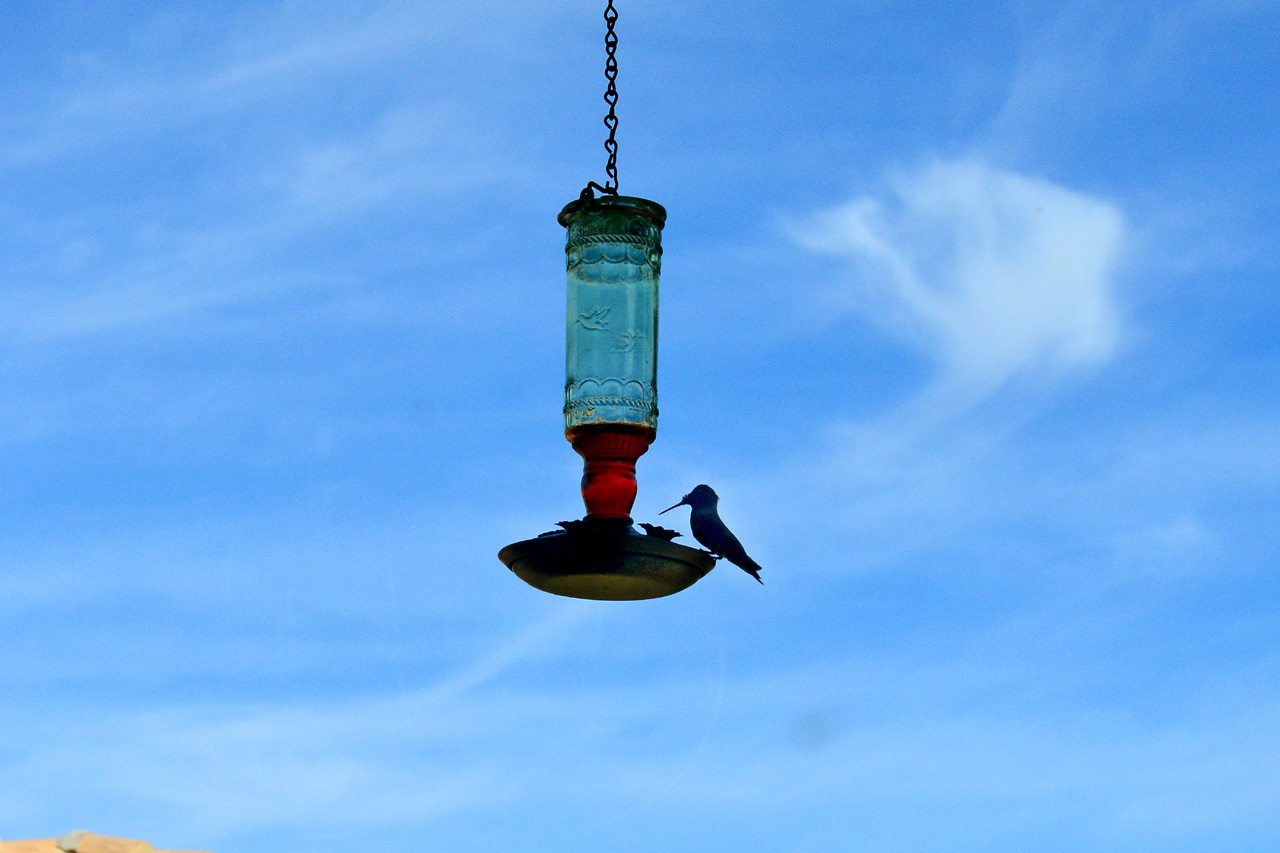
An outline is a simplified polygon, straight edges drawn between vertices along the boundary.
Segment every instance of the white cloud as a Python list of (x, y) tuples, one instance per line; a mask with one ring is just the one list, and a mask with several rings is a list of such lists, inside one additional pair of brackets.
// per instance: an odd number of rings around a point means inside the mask
[(851, 293), (857, 305), (927, 348), (939, 361), (940, 375), (935, 391), (972, 401), (990, 394), (1015, 377), (1106, 363), (1116, 349), (1121, 323), (1114, 295), (1115, 270), (1126, 235), (1125, 217), (1115, 204), (1042, 180), (1008, 172), (974, 161), (935, 162), (912, 173), (891, 176), (887, 198), (865, 196), (823, 213), (797, 234), (802, 244), (814, 250), (853, 257), (863, 270)]
[(215, 118), (224, 124), (245, 110), (296, 101), (306, 92), (321, 87), (346, 89), (363, 75), (409, 59), (414, 75), (441, 96), (454, 95), (484, 75), (462, 80), (448, 70), (450, 58), (464, 55), (480, 66), (479, 58), (526, 49), (569, 3), (504, 4), (490, 0), (439, 0), (429, 4), (382, 2), (283, 4), (272, 13), (256, 12), (223, 25), (203, 25), (195, 18), (174, 29), (171, 15), (159, 15), (138, 24), (140, 31), (154, 30), (167, 52), (86, 63), (86, 70), (64, 82), (51, 80), (38, 108), (18, 122), (0, 126), (0, 170), (28, 168), (80, 154), (108, 142), (179, 132), (194, 122)]
[[(330, 832), (397, 822), (443, 836), (453, 819), (469, 825), (500, 810), (505, 838), (539, 829), (567, 811), (580, 815), (588, 832), (645, 832), (648, 823), (678, 823), (694, 809), (708, 821), (687, 827), (693, 833), (715, 832), (721, 822), (751, 814), (766, 827), (791, 822), (797, 810), (839, 807), (851, 830), (868, 839), (887, 829), (917, 845), (936, 847), (938, 826), (873, 820), (876, 811), (932, 809), (954, 831), (981, 833), (992, 825), (972, 815), (974, 801), (1005, 810), (999, 830), (1017, 829), (1020, 808), (1042, 813), (1082, 808), (1088, 830), (1113, 836), (1185, 832), (1214, 833), (1273, 812), (1280, 793), (1276, 783), (1277, 710), (1230, 682), (1216, 683), (1215, 701), (1205, 708), (1174, 705), (1159, 722), (1093, 712), (1075, 696), (1074, 674), (1045, 671), (1034, 654), (1025, 659), (996, 627), (989, 650), (973, 645), (954, 663), (852, 659), (818, 663), (784, 674), (730, 679), (722, 685), (670, 677), (594, 687), (526, 687), (498, 678), (484, 690), (470, 672), (434, 688), (319, 706), (247, 705), (116, 714), (77, 714), (73, 706), (59, 706), (36, 726), (39, 743), (30, 758), (0, 765), (0, 784), (16, 795), (0, 802), (0, 818), (18, 825), (61, 821), (111, 823), (113, 808), (148, 835), (226, 845), (238, 833), (297, 824)], [(496, 653), (516, 662), (529, 651), (520, 644), (571, 629), (576, 616), (560, 611)], [(1023, 717), (1029, 689), (1055, 703), (1057, 712)], [(796, 725), (821, 728), (819, 737), (795, 738)], [(609, 815), (603, 827), (590, 816)]]

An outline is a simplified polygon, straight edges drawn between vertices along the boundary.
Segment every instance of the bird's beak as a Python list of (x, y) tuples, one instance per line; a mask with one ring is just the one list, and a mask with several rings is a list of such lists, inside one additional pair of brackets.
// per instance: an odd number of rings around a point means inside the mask
[(674, 509), (682, 505), (686, 505), (686, 502), (683, 498), (681, 501), (665, 510), (664, 510), (658, 514), (664, 514), (669, 511)]

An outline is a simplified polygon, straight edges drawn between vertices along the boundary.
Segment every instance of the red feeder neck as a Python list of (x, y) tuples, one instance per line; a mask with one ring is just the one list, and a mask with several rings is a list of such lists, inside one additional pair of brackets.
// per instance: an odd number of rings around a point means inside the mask
[(605, 519), (628, 519), (637, 494), (636, 463), (656, 437), (654, 431), (640, 427), (603, 425), (590, 427), (580, 427), (566, 435), (575, 450), (584, 460), (584, 471), (581, 487), (582, 496), (589, 517)]

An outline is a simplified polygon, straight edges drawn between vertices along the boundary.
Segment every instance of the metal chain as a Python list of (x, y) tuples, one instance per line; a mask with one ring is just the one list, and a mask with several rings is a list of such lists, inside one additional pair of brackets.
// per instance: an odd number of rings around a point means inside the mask
[(607, 59), (606, 60), (605, 75), (608, 83), (604, 98), (610, 109), (603, 122), (610, 132), (604, 144), (608, 157), (606, 168), (607, 179), (604, 187), (591, 180), (582, 192), (583, 199), (594, 198), (593, 190), (597, 189), (606, 195), (618, 195), (617, 157), (618, 145), (616, 139), (618, 120), (615, 109), (618, 99), (618, 92), (616, 85), (618, 70), (616, 55), (618, 40), (615, 30), (618, 13), (614, 6), (614, 0), (609, 0), (604, 15), (607, 26), (605, 41)]
[(618, 16), (612, 0), (608, 0), (608, 4), (604, 15), (607, 25), (607, 31), (605, 41), (607, 57), (605, 75), (608, 83), (604, 99), (609, 106), (609, 111), (603, 122), (609, 130), (609, 136), (605, 143), (605, 148), (609, 155), (606, 170), (608, 177), (605, 189), (608, 193), (616, 195), (618, 190), (616, 133), (618, 124), (618, 120), (615, 110), (618, 99), (616, 84), (618, 69), (616, 54), (618, 39), (614, 29)]

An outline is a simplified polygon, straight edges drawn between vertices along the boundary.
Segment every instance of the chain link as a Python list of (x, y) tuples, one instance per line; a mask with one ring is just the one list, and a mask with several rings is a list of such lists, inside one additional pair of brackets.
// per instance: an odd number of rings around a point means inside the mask
[(582, 199), (594, 198), (594, 189), (608, 195), (618, 195), (617, 157), (618, 145), (616, 139), (616, 133), (619, 121), (615, 110), (618, 99), (618, 91), (616, 85), (618, 70), (616, 55), (618, 40), (615, 30), (618, 13), (614, 6), (614, 0), (609, 0), (604, 15), (607, 26), (605, 41), (607, 59), (605, 69), (607, 84), (604, 100), (610, 108), (603, 122), (610, 132), (604, 144), (608, 157), (606, 168), (607, 179), (604, 187), (591, 180), (582, 192)]

